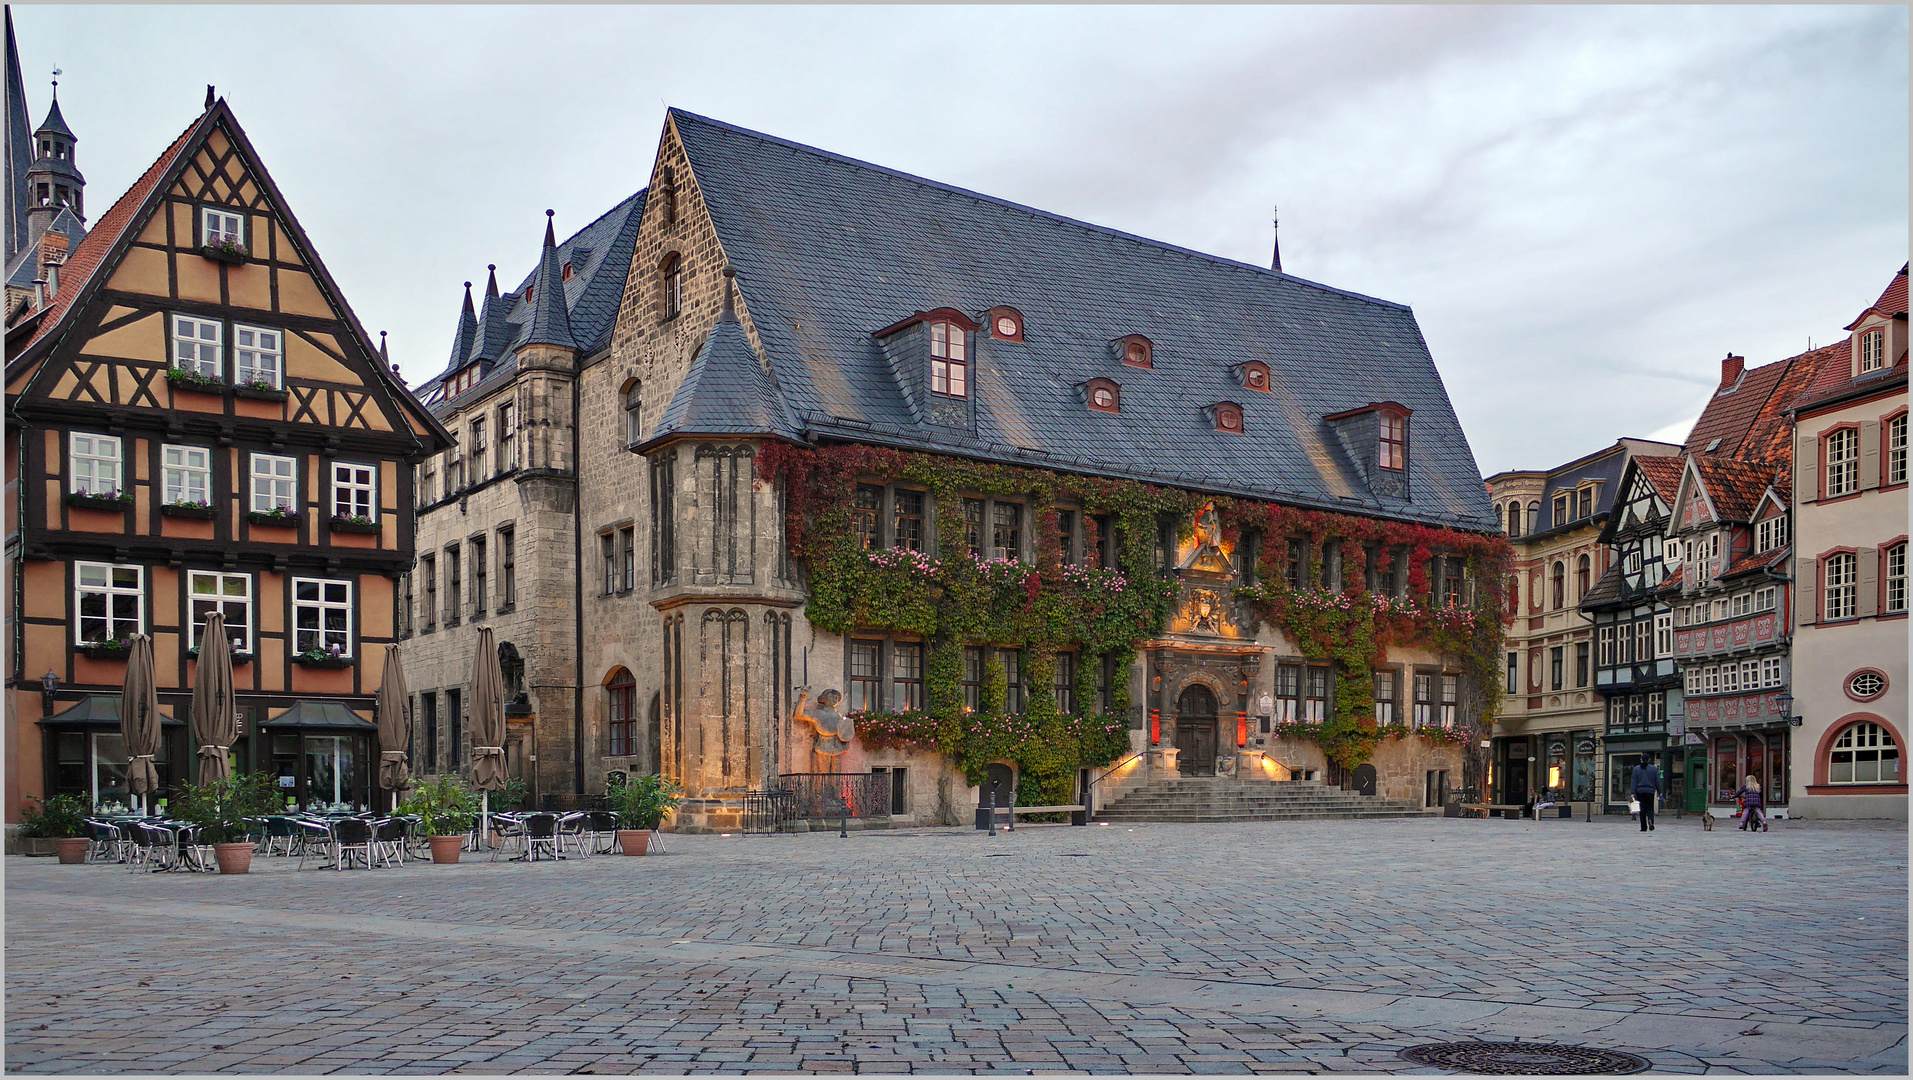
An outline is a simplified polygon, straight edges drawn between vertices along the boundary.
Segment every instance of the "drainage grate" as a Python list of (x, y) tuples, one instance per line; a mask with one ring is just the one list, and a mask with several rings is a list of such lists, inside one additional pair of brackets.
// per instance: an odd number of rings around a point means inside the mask
[(1416, 1046), (1402, 1051), (1402, 1058), (1424, 1065), (1478, 1074), (1563, 1075), (1630, 1074), (1646, 1070), (1650, 1064), (1646, 1059), (1629, 1053), (1590, 1047), (1531, 1043), (1462, 1042)]

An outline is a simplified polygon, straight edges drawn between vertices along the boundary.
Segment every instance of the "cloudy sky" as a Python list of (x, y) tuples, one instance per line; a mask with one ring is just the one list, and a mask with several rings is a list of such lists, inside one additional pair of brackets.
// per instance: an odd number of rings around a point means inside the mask
[(508, 288), (532, 270), (548, 206), (563, 229), (580, 227), (646, 183), (667, 103), (826, 149), (1221, 256), (1267, 264), (1272, 203), (1281, 205), (1283, 265), (1291, 274), (1413, 305), (1484, 472), (1556, 465), (1625, 436), (1681, 437), (1714, 386), (1727, 351), (1764, 364), (1831, 340), (1886, 284), (1908, 252), (1908, 33), (1906, 7), (1211, 7), (22, 7), (13, 9), (35, 124), (43, 116), (53, 67), (97, 216), (197, 114), (208, 82), (226, 96), (368, 330), (390, 330), (393, 355), (414, 382), (444, 367), (463, 283), (495, 261)]

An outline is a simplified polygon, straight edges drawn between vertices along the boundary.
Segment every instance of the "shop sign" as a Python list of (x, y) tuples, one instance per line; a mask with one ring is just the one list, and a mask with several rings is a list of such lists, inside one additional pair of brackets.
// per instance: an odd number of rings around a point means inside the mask
[(1595, 750), (1595, 745), (1593, 741), (1584, 739), (1576, 744), (1576, 753), (1583, 756), (1592, 755)]

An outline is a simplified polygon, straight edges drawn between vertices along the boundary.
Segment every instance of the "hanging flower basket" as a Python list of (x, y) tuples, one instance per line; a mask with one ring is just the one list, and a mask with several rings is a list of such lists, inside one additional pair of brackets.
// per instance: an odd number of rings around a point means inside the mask
[(305, 667), (327, 669), (343, 669), (351, 666), (354, 662), (353, 657), (324, 650), (307, 650), (291, 657), (294, 663)]
[(102, 640), (82, 643), (75, 648), (88, 658), (96, 660), (124, 660), (130, 653), (130, 645), (123, 640), (109, 641)]
[(360, 517), (333, 517), (329, 523), (329, 530), (334, 533), (346, 533), (368, 535), (378, 535), (382, 531), (379, 523), (371, 519)]
[(196, 502), (163, 503), (159, 510), (163, 516), (187, 519), (204, 520), (214, 520), (217, 516), (217, 511), (210, 503)]
[(288, 391), (274, 387), (267, 383), (248, 383), (233, 386), (235, 397), (282, 402), (288, 399)]
[(222, 263), (237, 265), (250, 261), (250, 255), (246, 248), (238, 241), (229, 239), (210, 244), (202, 245), (200, 252), (203, 256)]
[(298, 514), (281, 509), (277, 509), (270, 511), (248, 511), (246, 517), (249, 522), (256, 525), (287, 527), (297, 527), (299, 520)]
[(175, 367), (167, 369), (167, 382), (175, 389), (210, 394), (223, 395), (228, 385), (218, 378), (210, 377), (189, 369)]
[[(235, 650), (230, 653), (231, 662), (235, 667), (250, 663), (253, 658), (253, 653)], [(196, 659), (200, 654), (199, 646), (193, 646), (186, 651), (188, 656)]]
[(64, 497), (65, 504), (72, 507), (117, 512), (121, 511), (132, 503), (132, 496), (127, 493), (105, 493), (67, 492)]

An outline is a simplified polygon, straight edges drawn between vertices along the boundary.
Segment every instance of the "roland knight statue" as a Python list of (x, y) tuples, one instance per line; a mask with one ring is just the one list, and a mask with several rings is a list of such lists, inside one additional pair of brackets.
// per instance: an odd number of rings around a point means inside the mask
[(837, 712), (836, 706), (841, 697), (836, 689), (826, 689), (817, 694), (814, 709), (806, 710), (811, 688), (804, 687), (793, 713), (793, 722), (809, 725), (815, 732), (812, 759), (812, 771), (818, 773), (839, 773), (843, 759), (855, 734), (854, 720)]

